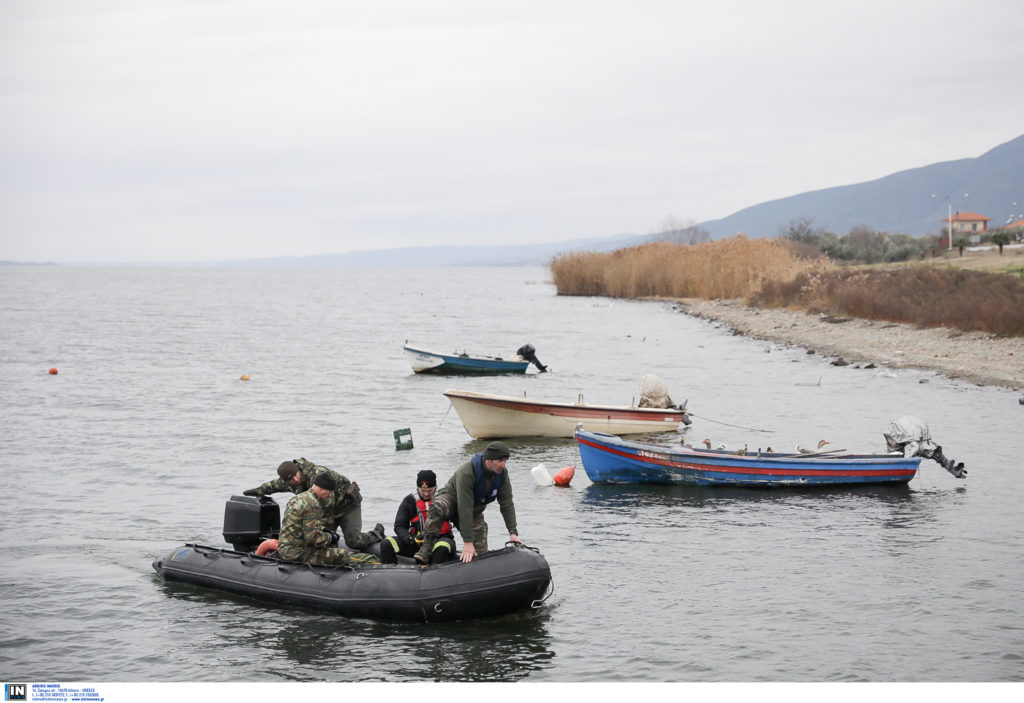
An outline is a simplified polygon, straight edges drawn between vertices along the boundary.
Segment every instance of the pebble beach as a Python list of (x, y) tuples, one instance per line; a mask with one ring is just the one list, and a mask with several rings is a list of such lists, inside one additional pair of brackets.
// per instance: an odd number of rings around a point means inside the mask
[(815, 353), (835, 357), (834, 363), (884, 366), (894, 368), (913, 368), (933, 370), (948, 377), (988, 386), (1003, 386), (1017, 391), (1024, 387), (1024, 337), (1002, 337), (982, 332), (964, 332), (947, 328), (920, 328), (907, 324), (851, 318), (835, 318), (799, 310), (748, 307), (739, 300), (709, 300), (688, 298), (675, 301), (681, 312), (700, 318), (720, 322), (738, 334), (804, 348)]

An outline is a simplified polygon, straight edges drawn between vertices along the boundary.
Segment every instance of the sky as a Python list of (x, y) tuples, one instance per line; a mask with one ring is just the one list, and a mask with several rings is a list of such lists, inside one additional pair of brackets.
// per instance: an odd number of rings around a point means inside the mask
[(720, 218), (750, 205), (818, 189), (861, 182), (937, 162), (975, 157), (1024, 133), (1024, 4), (1018, 0), (716, 0), (538, 1), (160, 0), (0, 0), (0, 261), (77, 263), (190, 262), (322, 254), (413, 246), (544, 243), (658, 231), (668, 219), (689, 224)]

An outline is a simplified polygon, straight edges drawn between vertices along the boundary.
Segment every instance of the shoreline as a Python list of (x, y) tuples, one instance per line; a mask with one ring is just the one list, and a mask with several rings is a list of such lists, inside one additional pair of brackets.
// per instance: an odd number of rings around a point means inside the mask
[(723, 323), (738, 334), (805, 348), (816, 353), (832, 357), (847, 363), (872, 364), (894, 368), (912, 368), (936, 371), (952, 379), (964, 380), (983, 386), (1000, 386), (1016, 391), (1024, 387), (1024, 337), (1002, 337), (980, 332), (962, 332), (945, 328), (917, 328), (908, 324), (852, 318), (835, 318), (799, 310), (748, 307), (740, 300), (720, 300), (655, 298), (676, 304), (679, 311), (694, 317)]

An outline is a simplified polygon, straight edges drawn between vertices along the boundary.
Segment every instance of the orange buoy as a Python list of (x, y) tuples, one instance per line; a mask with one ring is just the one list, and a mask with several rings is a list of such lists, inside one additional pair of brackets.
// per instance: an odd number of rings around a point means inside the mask
[(571, 481), (574, 476), (575, 470), (574, 466), (567, 466), (558, 470), (554, 475), (553, 479), (556, 486), (569, 486)]
[(51, 367), (48, 372), (51, 375), (57, 375), (59, 370), (55, 367)]
[(279, 541), (275, 539), (266, 539), (258, 547), (255, 553), (258, 556), (263, 556), (270, 552), (278, 549)]
[(246, 381), (250, 380), (250, 378), (248, 374), (243, 374), (240, 378), (240, 380)]

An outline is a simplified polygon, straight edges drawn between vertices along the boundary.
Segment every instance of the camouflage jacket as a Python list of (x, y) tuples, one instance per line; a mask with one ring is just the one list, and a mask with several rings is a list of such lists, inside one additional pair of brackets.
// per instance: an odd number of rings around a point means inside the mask
[(345, 496), (352, 482), (342, 475), (324, 466), (316, 465), (304, 458), (292, 460), (298, 466), (302, 479), (301, 484), (293, 485), (280, 478), (265, 482), (255, 489), (259, 496), (285, 492), (291, 492), (297, 494), (307, 491), (311, 488), (316, 477), (322, 473), (327, 472), (334, 477), (338, 485), (335, 496), (339, 501)]
[(318, 497), (312, 489), (301, 493), (289, 500), (284, 513), (279, 539), (279, 552), (286, 558), (289, 551), (313, 548), (321, 549), (331, 547), (331, 536), (324, 529), (326, 519), (333, 504), (333, 497), (329, 496), (321, 501)]

